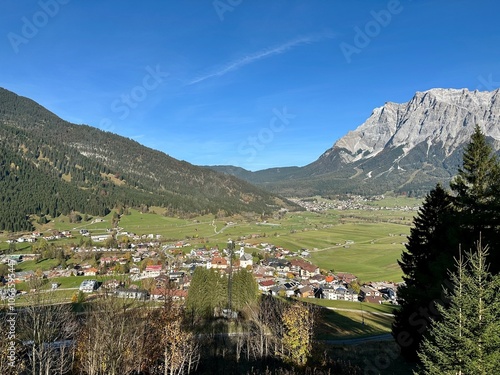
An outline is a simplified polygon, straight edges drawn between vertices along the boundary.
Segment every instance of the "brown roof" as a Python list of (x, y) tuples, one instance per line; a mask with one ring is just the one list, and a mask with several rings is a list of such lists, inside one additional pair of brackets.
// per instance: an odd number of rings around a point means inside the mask
[(292, 266), (298, 267), (311, 273), (315, 272), (318, 267), (308, 262), (301, 259), (292, 259), (291, 262)]
[(264, 287), (269, 286), (273, 286), (275, 284), (274, 280), (270, 279), (272, 280), (266, 280), (259, 282), (259, 286), (260, 285)]

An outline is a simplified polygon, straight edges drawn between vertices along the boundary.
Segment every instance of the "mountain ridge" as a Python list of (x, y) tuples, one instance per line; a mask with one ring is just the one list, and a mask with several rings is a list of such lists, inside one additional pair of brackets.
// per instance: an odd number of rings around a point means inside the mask
[[(290, 195), (292, 185), (296, 187), (296, 193), (300, 195), (357, 193), (367, 195), (384, 193), (390, 191), (413, 195), (423, 195), (433, 187), (437, 182), (446, 183), (455, 175), (460, 164), (464, 146), (468, 143), (475, 126), (479, 125), (496, 151), (500, 148), (500, 90), (488, 91), (470, 91), (466, 89), (448, 89), (437, 88), (415, 93), (408, 102), (402, 103), (387, 102), (382, 106), (375, 108), (365, 122), (339, 139), (315, 161), (288, 174), (285, 181), (275, 172), (274, 176), (269, 170), (240, 174), (244, 178), (275, 193)], [(216, 170), (225, 171), (220, 165)]]

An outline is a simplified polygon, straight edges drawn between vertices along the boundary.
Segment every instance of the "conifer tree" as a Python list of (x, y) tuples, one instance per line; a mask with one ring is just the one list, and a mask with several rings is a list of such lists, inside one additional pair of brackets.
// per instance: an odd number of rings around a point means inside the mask
[(456, 262), (456, 271), (449, 276), (453, 287), (445, 292), (450, 298), (449, 308), (442, 305), (436, 305), (442, 316), (442, 321), (435, 321), (431, 328), (429, 337), (424, 338), (418, 355), (422, 363), (419, 374), (427, 375), (454, 374), (473, 374), (484, 375), (497, 373), (500, 363), (500, 299), (498, 295), (498, 276), (493, 277), (489, 272), (486, 263), (487, 250), (478, 243), (476, 252), (467, 254), (465, 261), (461, 256)]
[(449, 184), (455, 195), (454, 200), (454, 205), (459, 215), (460, 220), (457, 224), (461, 227), (461, 236), (460, 240), (464, 248), (472, 248), (474, 239), (482, 237), (485, 244), (489, 245), (492, 250), (489, 260), (491, 264), (493, 273), (500, 272), (500, 166), (497, 158), (483, 133), (477, 125), (470, 142), (464, 151), (463, 164), (454, 180)]
[(454, 218), (450, 195), (438, 184), (426, 197), (423, 204), (414, 220), (414, 225), (411, 230), (405, 250), (398, 262), (404, 274), (404, 285), (398, 288), (398, 299), (401, 309), (396, 311), (392, 331), (394, 338), (401, 348), (402, 355), (407, 359), (412, 361), (417, 360), (416, 353), (423, 336), (426, 332), (432, 319), (436, 319), (440, 316), (433, 307), (432, 301), (441, 298), (442, 289), (441, 285), (445, 281), (448, 269), (453, 266), (453, 253), (449, 244), (454, 242), (456, 237), (453, 222)]

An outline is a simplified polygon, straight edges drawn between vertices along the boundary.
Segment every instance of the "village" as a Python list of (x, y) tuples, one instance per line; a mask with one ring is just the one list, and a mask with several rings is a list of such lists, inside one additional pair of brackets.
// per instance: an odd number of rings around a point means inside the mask
[[(74, 259), (82, 260), (65, 267), (58, 266), (46, 271), (32, 270), (15, 272), (14, 282), (25, 283), (36, 277), (45, 278), (52, 289), (58, 289), (61, 283), (50, 281), (67, 277), (82, 276), (82, 281), (77, 290), (86, 293), (108, 293), (118, 297), (145, 300), (162, 300), (168, 296), (178, 300), (186, 299), (190, 284), (191, 276), (197, 266), (228, 274), (243, 269), (253, 273), (261, 293), (292, 298), (315, 298), (356, 302), (397, 304), (397, 284), (389, 282), (368, 282), (360, 285), (355, 274), (347, 272), (333, 272), (333, 270), (323, 270), (309, 261), (310, 251), (306, 248), (293, 252), (268, 242), (253, 243), (242, 241), (235, 242), (230, 240), (224, 248), (191, 245), (188, 241), (179, 241), (172, 243), (164, 243), (158, 234), (137, 235), (125, 231), (93, 235), (88, 230), (82, 229), (74, 234), (70, 231), (54, 232), (44, 237), (38, 232), (19, 237), (17, 243), (35, 243), (39, 241), (54, 241), (79, 235), (82, 245), (70, 248)], [(1, 263), (22, 267), (23, 262), (40, 259), (40, 252), (31, 254), (13, 254), (0, 256)], [(131, 240), (120, 244), (112, 240), (120, 236), (126, 236)], [(82, 238), (91, 238), (93, 246), (86, 245)]]

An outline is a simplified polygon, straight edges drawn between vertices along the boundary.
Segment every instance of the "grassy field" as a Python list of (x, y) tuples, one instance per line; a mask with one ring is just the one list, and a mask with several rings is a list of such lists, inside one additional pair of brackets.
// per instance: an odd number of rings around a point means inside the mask
[(374, 314), (360, 311), (356, 312), (352, 311), (339, 311), (323, 309), (321, 315), (321, 321), (319, 326), (317, 339), (321, 340), (344, 339), (376, 335), (390, 332), (393, 318), (389, 316)]
[(324, 307), (332, 308), (336, 309), (357, 310), (367, 312), (381, 313), (388, 314), (392, 314), (394, 310), (399, 308), (399, 306), (390, 304), (383, 304), (365, 303), (346, 301), (332, 300), (307, 298), (305, 299), (300, 299), (305, 302), (312, 303)]
[[(362, 281), (401, 281), (402, 274), (397, 262), (401, 255), (416, 211), (408, 210), (387, 209), (384, 207), (414, 207), (420, 202), (414, 199), (401, 197), (388, 197), (383, 200), (367, 202), (374, 209), (358, 210), (329, 210), (321, 213), (311, 212), (301, 212), (289, 213), (279, 220), (270, 218), (262, 222), (260, 218), (252, 220), (238, 216), (218, 220), (212, 214), (188, 219), (162, 216), (163, 209), (154, 208), (155, 213), (144, 213), (131, 209), (129, 215), (122, 215), (119, 225), (123, 230), (139, 234), (160, 234), (163, 241), (171, 242), (181, 240), (189, 242), (192, 246), (215, 246), (224, 247), (229, 239), (237, 240), (244, 238), (246, 243), (257, 244), (265, 242), (284, 247), (293, 252), (303, 249), (310, 250), (310, 260), (324, 270), (330, 271), (354, 273)], [(58, 243), (78, 243), (80, 239), (78, 229), (88, 229), (93, 234), (102, 233), (111, 228), (112, 212), (106, 217), (76, 224), (70, 223), (68, 218), (62, 216), (39, 228), (45, 233), (55, 230), (72, 230), (76, 237)], [(10, 235), (3, 233), (0, 237), (0, 250), (8, 249), (8, 244), (4, 242)], [(50, 263), (44, 264), (23, 265), (23, 269), (49, 268)], [(19, 253), (32, 251), (29, 244), (16, 244)]]

